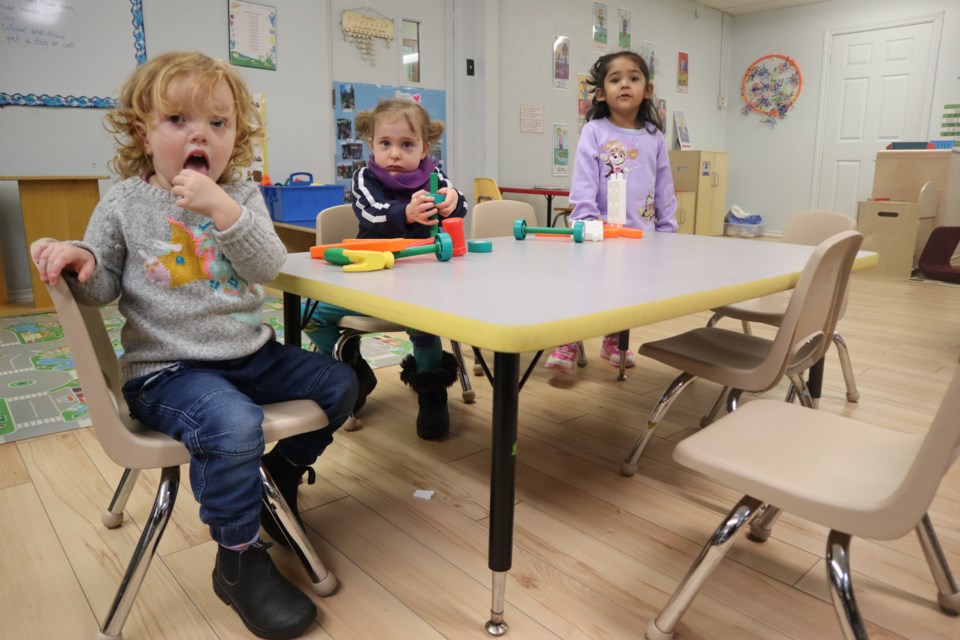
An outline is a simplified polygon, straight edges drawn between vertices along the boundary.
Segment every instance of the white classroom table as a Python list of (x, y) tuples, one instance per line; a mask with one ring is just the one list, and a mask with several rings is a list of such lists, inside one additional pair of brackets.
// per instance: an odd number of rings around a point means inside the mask
[[(494, 238), (492, 253), (469, 253), (442, 264), (429, 255), (398, 260), (392, 269), (351, 274), (302, 252), (289, 255), (279, 276), (269, 285), (284, 292), (285, 340), (291, 344), (299, 342), (299, 297), (309, 297), (494, 352), (492, 455), (488, 565), (493, 573), (491, 618), (485, 626), (492, 636), (505, 634), (504, 609), (506, 574), (512, 563), (513, 512), (520, 369), (518, 355), (661, 321), (792, 288), (815, 247), (753, 240), (650, 232), (642, 239), (608, 239), (601, 242), (576, 244), (568, 238)], [(877, 264), (876, 253), (860, 251), (853, 269), (869, 269)]]

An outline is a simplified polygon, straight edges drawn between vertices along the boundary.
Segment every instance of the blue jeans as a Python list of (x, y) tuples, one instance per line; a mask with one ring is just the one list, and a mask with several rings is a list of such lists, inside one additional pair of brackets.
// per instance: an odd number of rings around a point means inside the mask
[[(361, 316), (366, 315), (337, 306), (322, 302), (316, 302), (304, 332), (320, 353), (331, 354), (340, 335), (339, 322), (344, 316), (351, 315)], [(405, 329), (412, 342), (414, 357), (418, 364), (418, 369), (425, 371), (437, 368), (440, 364), (442, 351), (437, 336), (421, 332), (409, 328)], [(304, 313), (308, 302), (304, 301), (301, 306), (301, 317)]]
[(357, 395), (357, 379), (350, 367), (329, 357), (271, 341), (248, 357), (222, 361), (182, 361), (171, 367), (128, 381), (122, 389), (132, 416), (141, 422), (182, 442), (191, 453), (190, 478), (194, 495), (200, 505), (200, 518), (209, 526), (212, 538), (221, 545), (234, 546), (249, 542), (257, 535), (263, 493), (259, 473), (259, 461), (265, 446), (262, 428), (263, 412), (259, 405), (295, 399), (312, 399), (323, 409), (329, 420), (328, 426), (281, 440), (277, 444), (280, 455), (295, 466), (311, 465), (333, 439), (333, 434), (349, 416)]

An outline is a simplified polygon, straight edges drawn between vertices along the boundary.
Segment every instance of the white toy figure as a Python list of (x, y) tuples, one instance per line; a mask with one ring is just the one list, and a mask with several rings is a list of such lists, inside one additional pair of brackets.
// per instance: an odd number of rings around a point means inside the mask
[(584, 240), (594, 242), (603, 241), (603, 222), (600, 220), (584, 220)]
[(620, 173), (615, 173), (609, 176), (607, 183), (607, 224), (621, 226), (626, 223), (626, 191), (627, 187), (624, 174)]

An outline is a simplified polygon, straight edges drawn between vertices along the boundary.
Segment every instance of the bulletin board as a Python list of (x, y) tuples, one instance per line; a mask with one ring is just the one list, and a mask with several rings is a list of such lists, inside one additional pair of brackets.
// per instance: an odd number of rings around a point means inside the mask
[(0, 0), (0, 60), (4, 60), (0, 91), (0, 105), (109, 108), (115, 105), (114, 96), (133, 69), (146, 60), (142, 0)]
[[(410, 99), (422, 105), (433, 120), (446, 121), (446, 108), (445, 91), (389, 85), (333, 82), (334, 102), (334, 126), (336, 183), (348, 187), (356, 170), (366, 165), (372, 152), (366, 142), (357, 138), (355, 123), (356, 113), (373, 109), (379, 101), (392, 98)], [(437, 166), (445, 171), (445, 147), (446, 133), (444, 133), (439, 144), (432, 145), (430, 152)]]

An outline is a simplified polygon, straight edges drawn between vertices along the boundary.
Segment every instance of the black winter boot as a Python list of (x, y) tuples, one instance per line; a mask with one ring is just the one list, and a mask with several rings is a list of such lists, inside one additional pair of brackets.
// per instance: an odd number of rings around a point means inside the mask
[(360, 349), (360, 337), (347, 340), (341, 352), (341, 359), (353, 369), (359, 381), (359, 392), (353, 410), (353, 415), (357, 414), (364, 405), (367, 397), (375, 388), (378, 381), (372, 369), (362, 356)]
[(410, 386), (418, 395), (419, 412), (417, 418), (417, 433), (420, 438), (428, 440), (439, 440), (449, 433), (449, 415), (447, 405), (447, 388), (457, 380), (457, 362), (454, 356), (447, 352), (443, 352), (439, 368), (429, 371), (417, 372), (415, 357), (408, 355), (401, 363), (401, 381)]
[(278, 572), (267, 551), (269, 544), (259, 540), (243, 551), (234, 551), (219, 545), (213, 576), (213, 587), (216, 594), (222, 601), (234, 608), (247, 628), (258, 637), (272, 639), (298, 638), (316, 619), (316, 608), (311, 599)]
[[(279, 492), (298, 520), (302, 524), (298, 508), (297, 497), (298, 487), (303, 474), (307, 473), (307, 484), (313, 484), (316, 480), (316, 474), (312, 467), (296, 467), (284, 459), (279, 453), (276, 446), (271, 451), (262, 457), (262, 463), (273, 480)], [(284, 547), (289, 547), (286, 532), (275, 518), (268, 506), (264, 503), (260, 516), (260, 523), (262, 527), (273, 540)]]

